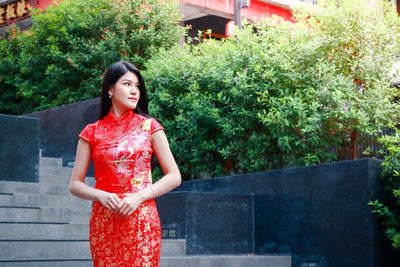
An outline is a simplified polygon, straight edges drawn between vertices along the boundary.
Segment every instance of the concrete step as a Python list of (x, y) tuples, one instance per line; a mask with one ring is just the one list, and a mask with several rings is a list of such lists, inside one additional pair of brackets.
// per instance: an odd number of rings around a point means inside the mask
[(164, 239), (162, 240), (161, 251), (161, 256), (185, 256), (186, 252), (186, 240), (184, 239)]
[(0, 181), (0, 193), (16, 193), (16, 192), (20, 193), (43, 194), (69, 195), (69, 185), (65, 184), (55, 184), (41, 183), (19, 182), (4, 181)]
[[(159, 267), (182, 267), (180, 266), (189, 267), (262, 267), (291, 267), (291, 260), (290, 256), (251, 256), (229, 255), (222, 256), (196, 256), (174, 257), (161, 257)], [(85, 267), (94, 266), (90, 260), (84, 261), (85, 260), (77, 261), (69, 260), (59, 261), (47, 261), (43, 261), (9, 262), (0, 262), (0, 266), (5, 267), (26, 267), (30, 266), (35, 267), (71, 267), (69, 266)]]
[[(291, 267), (291, 256), (253, 256), (233, 255), (211, 256), (201, 256), (168, 257), (161, 257), (159, 267), (226, 267)], [(0, 262), (0, 266), (5, 267), (47, 267), (71, 267), (69, 266), (85, 267), (94, 266), (90, 259), (84, 260), (85, 259), (78, 260), (71, 260), (65, 259), (62, 261), (56, 261), (58, 260), (48, 261), (44, 260), (40, 261), (10, 262)]]
[[(289, 256), (284, 256), (284, 260), (281, 256), (248, 256), (226, 255), (224, 256), (196, 256), (174, 257), (161, 257), (159, 267), (182, 267), (180, 266), (189, 267), (262, 267), (291, 267), (291, 260)], [(0, 262), (0, 266), (5, 267), (46, 267), (69, 267), (73, 266), (80, 267), (86, 267), (93, 266), (93, 264), (90, 260), (70, 261), (66, 260), (62, 261), (44, 261), (8, 262)]]
[[(0, 242), (11, 241), (54, 241), (87, 241), (89, 238), (89, 224), (67, 224), (31, 223), (0, 223)], [(185, 256), (185, 240), (182, 239), (176, 240), (169, 239), (171, 240), (162, 240), (161, 256)]]
[(60, 158), (41, 157), (40, 157), (39, 166), (40, 168), (45, 167), (62, 167), (62, 159)]
[(51, 240), (55, 241), (66, 240), (74, 240), (87, 241), (89, 238), (89, 224), (60, 224), (38, 223), (0, 223), (0, 241), (21, 241), (26, 240)]
[(290, 256), (279, 256), (275, 255), (271, 256), (258, 256), (236, 255), (200, 255), (196, 256), (166, 257), (161, 257), (159, 267), (187, 267), (191, 266), (195, 267), (199, 266), (216, 267), (253, 267), (291, 267), (292, 265)]
[(85, 223), (89, 222), (91, 213), (91, 209), (74, 209), (66, 208), (62, 209), (52, 208), (26, 207), (10, 207), (4, 206), (0, 208), (0, 222), (38, 222), (69, 223)]
[[(39, 183), (61, 184), (67, 184), (69, 185), (71, 177), (71, 175), (67, 176), (54, 175), (44, 174), (40, 174), (39, 177)], [(94, 187), (96, 182), (94, 177), (85, 177), (85, 183), (90, 186), (93, 187)]]
[[(73, 169), (72, 167), (62, 167), (62, 159), (58, 158), (54, 158), (40, 157), (39, 178), (39, 183), (64, 184), (69, 184)], [(93, 187), (94, 187), (95, 183), (94, 177), (85, 177), (85, 183)]]
[(68, 167), (56, 166), (40, 166), (39, 169), (39, 175), (51, 175), (62, 176), (71, 177), (73, 168)]
[[(6, 240), (4, 241), (0, 241), (0, 259), (4, 261), (19, 260), (37, 260), (50, 259), (54, 260), (61, 259), (89, 259), (91, 258), (89, 241), (84, 240), (53, 240), (55, 241), (48, 240), (44, 241), (32, 240), (23, 240), (19, 241), (11, 240)], [(185, 255), (175, 255), (176, 253), (175, 249), (176, 243), (181, 243), (180, 240), (162, 240), (162, 248), (161, 257), (182, 257)]]
[(48, 259), (29, 261), (30, 260), (24, 261), (2, 261), (0, 258), (0, 267), (54, 267), (93, 267), (93, 263), (92, 263), (91, 259), (82, 259), (78, 260), (68, 259), (64, 259), (56, 260)]
[(65, 208), (91, 208), (92, 204), (92, 201), (84, 200), (72, 195), (55, 195), (43, 194), (17, 193), (9, 193), (7, 194), (0, 194), (0, 206), (14, 206), (37, 207), (42, 207)]
[(55, 259), (85, 259), (87, 260), (91, 258), (89, 242), (87, 241), (0, 241), (0, 258), (2, 261), (21, 260), (32, 260)]

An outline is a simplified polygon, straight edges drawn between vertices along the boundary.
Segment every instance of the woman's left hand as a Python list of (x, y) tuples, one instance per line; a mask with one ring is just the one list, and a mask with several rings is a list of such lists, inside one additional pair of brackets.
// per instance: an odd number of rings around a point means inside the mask
[(122, 199), (119, 204), (118, 208), (118, 212), (126, 218), (133, 214), (134, 212), (140, 205), (143, 201), (143, 199), (140, 194), (136, 193)]

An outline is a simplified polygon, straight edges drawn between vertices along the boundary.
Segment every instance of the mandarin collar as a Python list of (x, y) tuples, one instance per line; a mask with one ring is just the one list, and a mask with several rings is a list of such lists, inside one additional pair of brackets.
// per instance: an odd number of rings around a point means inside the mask
[(133, 110), (129, 110), (127, 111), (119, 117), (118, 117), (110, 110), (106, 117), (105, 116), (104, 121), (119, 124), (121, 124), (125, 122), (130, 121), (136, 116), (136, 114)]

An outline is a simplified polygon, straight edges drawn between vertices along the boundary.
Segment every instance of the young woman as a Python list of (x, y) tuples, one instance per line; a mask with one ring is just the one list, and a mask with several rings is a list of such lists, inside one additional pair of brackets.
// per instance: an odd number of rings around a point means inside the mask
[[(129, 62), (118, 62), (111, 65), (107, 70), (103, 81), (100, 116), (98, 121), (92, 124), (88, 124), (79, 135), (75, 164), (70, 183), (70, 192), (81, 198), (94, 201), (90, 222), (90, 235), (89, 239), (94, 266), (158, 266), (160, 257), (161, 241), (161, 227), (154, 199), (166, 193), (180, 185), (181, 177), (162, 126), (153, 118), (148, 116), (148, 103), (144, 81), (138, 69)], [(154, 150), (165, 174), (160, 180), (152, 185), (151, 166), (150, 159)], [(86, 173), (90, 162), (91, 157), (94, 161), (96, 185), (94, 189), (84, 183)]]

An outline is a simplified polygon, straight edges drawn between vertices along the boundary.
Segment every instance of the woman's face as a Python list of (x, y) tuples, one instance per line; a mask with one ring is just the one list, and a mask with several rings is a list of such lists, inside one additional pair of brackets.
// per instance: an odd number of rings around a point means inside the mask
[(109, 89), (108, 93), (112, 95), (111, 100), (112, 98), (112, 105), (116, 107), (121, 110), (135, 109), (139, 101), (140, 96), (139, 83), (138, 77), (133, 72), (129, 72), (120, 77), (114, 86)]

